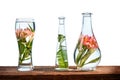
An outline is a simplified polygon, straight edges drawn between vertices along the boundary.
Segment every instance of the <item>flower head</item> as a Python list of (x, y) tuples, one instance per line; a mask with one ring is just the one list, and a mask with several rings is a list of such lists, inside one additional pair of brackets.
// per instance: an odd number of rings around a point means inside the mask
[(96, 40), (94, 36), (83, 35), (81, 38), (82, 42), (82, 45), (86, 46), (88, 49), (94, 48), (98, 48), (98, 45)]
[(24, 39), (28, 37), (33, 37), (34, 36), (34, 32), (33, 32), (28, 28), (24, 28), (26, 29), (17, 29), (16, 32), (16, 37), (19, 39)]

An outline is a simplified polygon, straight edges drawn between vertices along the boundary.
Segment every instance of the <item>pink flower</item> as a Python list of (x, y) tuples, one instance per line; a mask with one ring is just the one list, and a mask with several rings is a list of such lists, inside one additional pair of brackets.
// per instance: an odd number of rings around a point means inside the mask
[(28, 37), (33, 37), (34, 36), (34, 32), (33, 32), (28, 28), (24, 28), (26, 29), (17, 29), (16, 32), (16, 37), (22, 39), (24, 39)]
[(88, 48), (88, 49), (93, 48), (98, 48), (98, 45), (96, 40), (94, 36), (90, 36), (86, 35), (81, 37), (82, 43), (82, 44)]

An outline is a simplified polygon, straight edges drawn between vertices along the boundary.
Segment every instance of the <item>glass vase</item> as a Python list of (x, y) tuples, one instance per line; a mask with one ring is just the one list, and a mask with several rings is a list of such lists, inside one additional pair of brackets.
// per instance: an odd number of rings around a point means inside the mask
[(59, 22), (58, 33), (57, 44), (56, 57), (55, 66), (55, 70), (67, 70), (68, 68), (68, 63), (67, 50), (66, 40), (65, 29), (65, 17), (59, 17), (58, 20), (59, 18)]
[(32, 55), (32, 47), (34, 36), (35, 28), (35, 24), (34, 19), (28, 18), (17, 18), (16, 20), (15, 27), (15, 31), (18, 45), (19, 53), (18, 68), (19, 71), (29, 71), (33, 70)]
[(79, 38), (75, 49), (74, 52), (74, 61), (77, 67), (77, 70), (84, 71), (88, 71), (95, 70), (97, 65), (98, 65), (101, 59), (101, 53), (96, 39), (93, 32), (91, 18), (91, 14), (93, 13), (82, 13), (83, 17), (82, 30)]

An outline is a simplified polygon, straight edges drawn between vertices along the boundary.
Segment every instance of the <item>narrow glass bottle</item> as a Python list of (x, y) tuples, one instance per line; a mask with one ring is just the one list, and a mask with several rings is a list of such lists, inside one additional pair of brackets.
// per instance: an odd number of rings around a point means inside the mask
[(15, 27), (15, 31), (18, 44), (19, 52), (18, 68), (19, 71), (29, 71), (33, 70), (32, 55), (32, 45), (34, 37), (35, 28), (35, 24), (34, 19), (28, 18), (17, 18), (16, 20)]
[(78, 42), (75, 49), (74, 54), (74, 61), (76, 65), (78, 70), (88, 71), (93, 70), (95, 70), (97, 65), (99, 64), (101, 57), (101, 53), (97, 42), (94, 35), (92, 27), (91, 18), (91, 14), (93, 13), (82, 13), (83, 17), (83, 21), (82, 26), (81, 34), (78, 40)]
[(65, 31), (65, 17), (59, 17), (59, 19), (58, 17), (59, 21), (58, 34), (58, 38), (57, 38), (58, 40), (57, 45), (56, 56), (55, 69), (56, 70), (67, 70), (68, 68), (68, 63), (67, 50), (66, 40)]

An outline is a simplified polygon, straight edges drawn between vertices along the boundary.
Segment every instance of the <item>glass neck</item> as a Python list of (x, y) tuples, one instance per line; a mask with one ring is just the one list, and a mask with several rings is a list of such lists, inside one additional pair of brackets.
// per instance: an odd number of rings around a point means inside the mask
[(65, 17), (59, 17), (58, 20), (59, 18), (59, 23), (58, 34), (62, 34), (65, 35)]
[(91, 17), (91, 13), (83, 13), (83, 18), (82, 29), (82, 33), (83, 35), (87, 35), (92, 36), (93, 35), (92, 26)]

